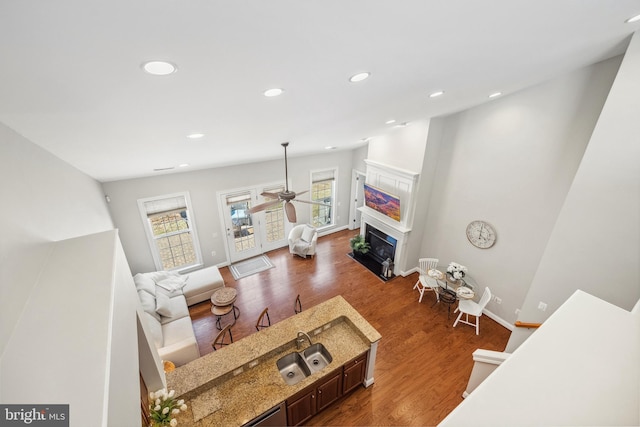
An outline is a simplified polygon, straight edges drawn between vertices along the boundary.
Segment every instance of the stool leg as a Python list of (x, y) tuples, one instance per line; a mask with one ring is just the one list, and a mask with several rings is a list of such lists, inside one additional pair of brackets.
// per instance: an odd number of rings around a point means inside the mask
[(216, 325), (217, 329), (219, 330), (223, 329), (221, 327), (221, 316), (217, 316)]

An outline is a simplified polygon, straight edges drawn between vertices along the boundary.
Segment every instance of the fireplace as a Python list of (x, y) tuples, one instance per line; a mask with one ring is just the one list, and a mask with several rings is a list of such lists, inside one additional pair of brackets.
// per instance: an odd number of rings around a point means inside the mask
[(388, 259), (394, 262), (397, 240), (381, 231), (369, 224), (366, 224), (366, 228), (365, 241), (369, 243), (371, 248), (367, 255), (373, 258), (381, 264)]

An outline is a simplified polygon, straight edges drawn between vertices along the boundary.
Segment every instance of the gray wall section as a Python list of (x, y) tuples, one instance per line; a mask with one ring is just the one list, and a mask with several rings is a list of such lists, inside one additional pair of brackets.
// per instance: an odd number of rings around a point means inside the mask
[[(442, 264), (455, 261), (467, 266), (470, 274), (482, 287), (487, 286), (502, 300), (501, 304), (490, 302), (487, 309), (509, 323), (516, 321), (515, 310), (521, 307), (545, 249), (552, 230), (608, 93), (620, 62), (618, 57), (573, 72), (544, 83), (441, 119), (443, 128), (432, 192), (425, 221), (426, 227), (419, 256), (439, 257)], [(477, 219), (486, 220), (496, 228), (498, 237), (494, 247), (484, 250), (473, 247), (466, 239), (466, 225)]]
[[(525, 300), (520, 317), (521, 321), (542, 322), (577, 289), (584, 291), (630, 311), (640, 296), (640, 79), (640, 34), (636, 33), (632, 39), (580, 165), (553, 229)], [(508, 349), (516, 348), (530, 332), (519, 330), (510, 339)], [(537, 309), (541, 301), (549, 305), (546, 312)]]
[[(226, 264), (225, 237), (218, 205), (218, 192), (277, 182), (284, 182), (284, 159), (270, 161), (212, 169), (170, 174), (154, 177), (108, 182), (103, 184), (104, 191), (110, 198), (109, 209), (117, 228), (133, 273), (155, 271), (155, 268), (138, 209), (137, 199), (184, 191), (189, 191), (195, 218), (197, 231), (205, 266)], [(301, 157), (296, 157), (293, 143), (288, 150), (288, 159), (290, 188), (296, 192), (310, 189), (310, 171), (328, 168), (338, 168), (338, 198), (336, 227), (346, 227), (349, 219), (349, 204), (352, 168), (363, 163), (364, 150), (339, 151)], [(305, 223), (309, 221), (309, 205), (297, 204), (298, 223)], [(309, 200), (309, 194), (303, 194), (300, 199)], [(212, 256), (212, 252), (216, 252), (216, 257)], [(350, 250), (346, 246), (345, 253)]]
[(113, 225), (107, 209), (102, 189), (99, 183), (21, 136), (4, 125), (0, 123), (0, 158), (5, 159), (0, 170), (0, 198), (4, 207), (0, 211), (0, 221), (3, 225), (3, 233), (0, 241), (0, 354), (2, 354), (33, 287), (48, 256), (50, 242), (113, 229)]

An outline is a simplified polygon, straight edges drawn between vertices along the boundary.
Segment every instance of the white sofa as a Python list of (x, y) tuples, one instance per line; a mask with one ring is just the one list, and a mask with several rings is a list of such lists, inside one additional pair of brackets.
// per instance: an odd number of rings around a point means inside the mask
[(169, 272), (138, 273), (134, 277), (134, 281), (140, 302), (145, 313), (145, 322), (149, 329), (154, 343), (161, 359), (173, 362), (176, 366), (180, 366), (200, 357), (197, 343), (189, 314), (188, 306), (209, 299), (214, 291), (225, 286), (217, 267), (209, 267), (183, 276)]
[(293, 227), (290, 232), (288, 237), (288, 241), (290, 253), (306, 258), (307, 255), (315, 257), (318, 234), (316, 229), (310, 225), (305, 224), (301, 224)]

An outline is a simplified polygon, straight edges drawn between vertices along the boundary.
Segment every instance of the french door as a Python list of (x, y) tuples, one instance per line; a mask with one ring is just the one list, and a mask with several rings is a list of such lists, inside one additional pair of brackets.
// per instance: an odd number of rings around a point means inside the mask
[(286, 222), (282, 203), (275, 204), (263, 211), (252, 214), (248, 212), (251, 207), (266, 201), (258, 194), (264, 191), (271, 192), (281, 191), (282, 186), (266, 186), (262, 188), (254, 188), (228, 192), (220, 194), (220, 202), (222, 209), (225, 232), (229, 257), (231, 263), (256, 256), (260, 254), (286, 245), (288, 231), (290, 227)]

